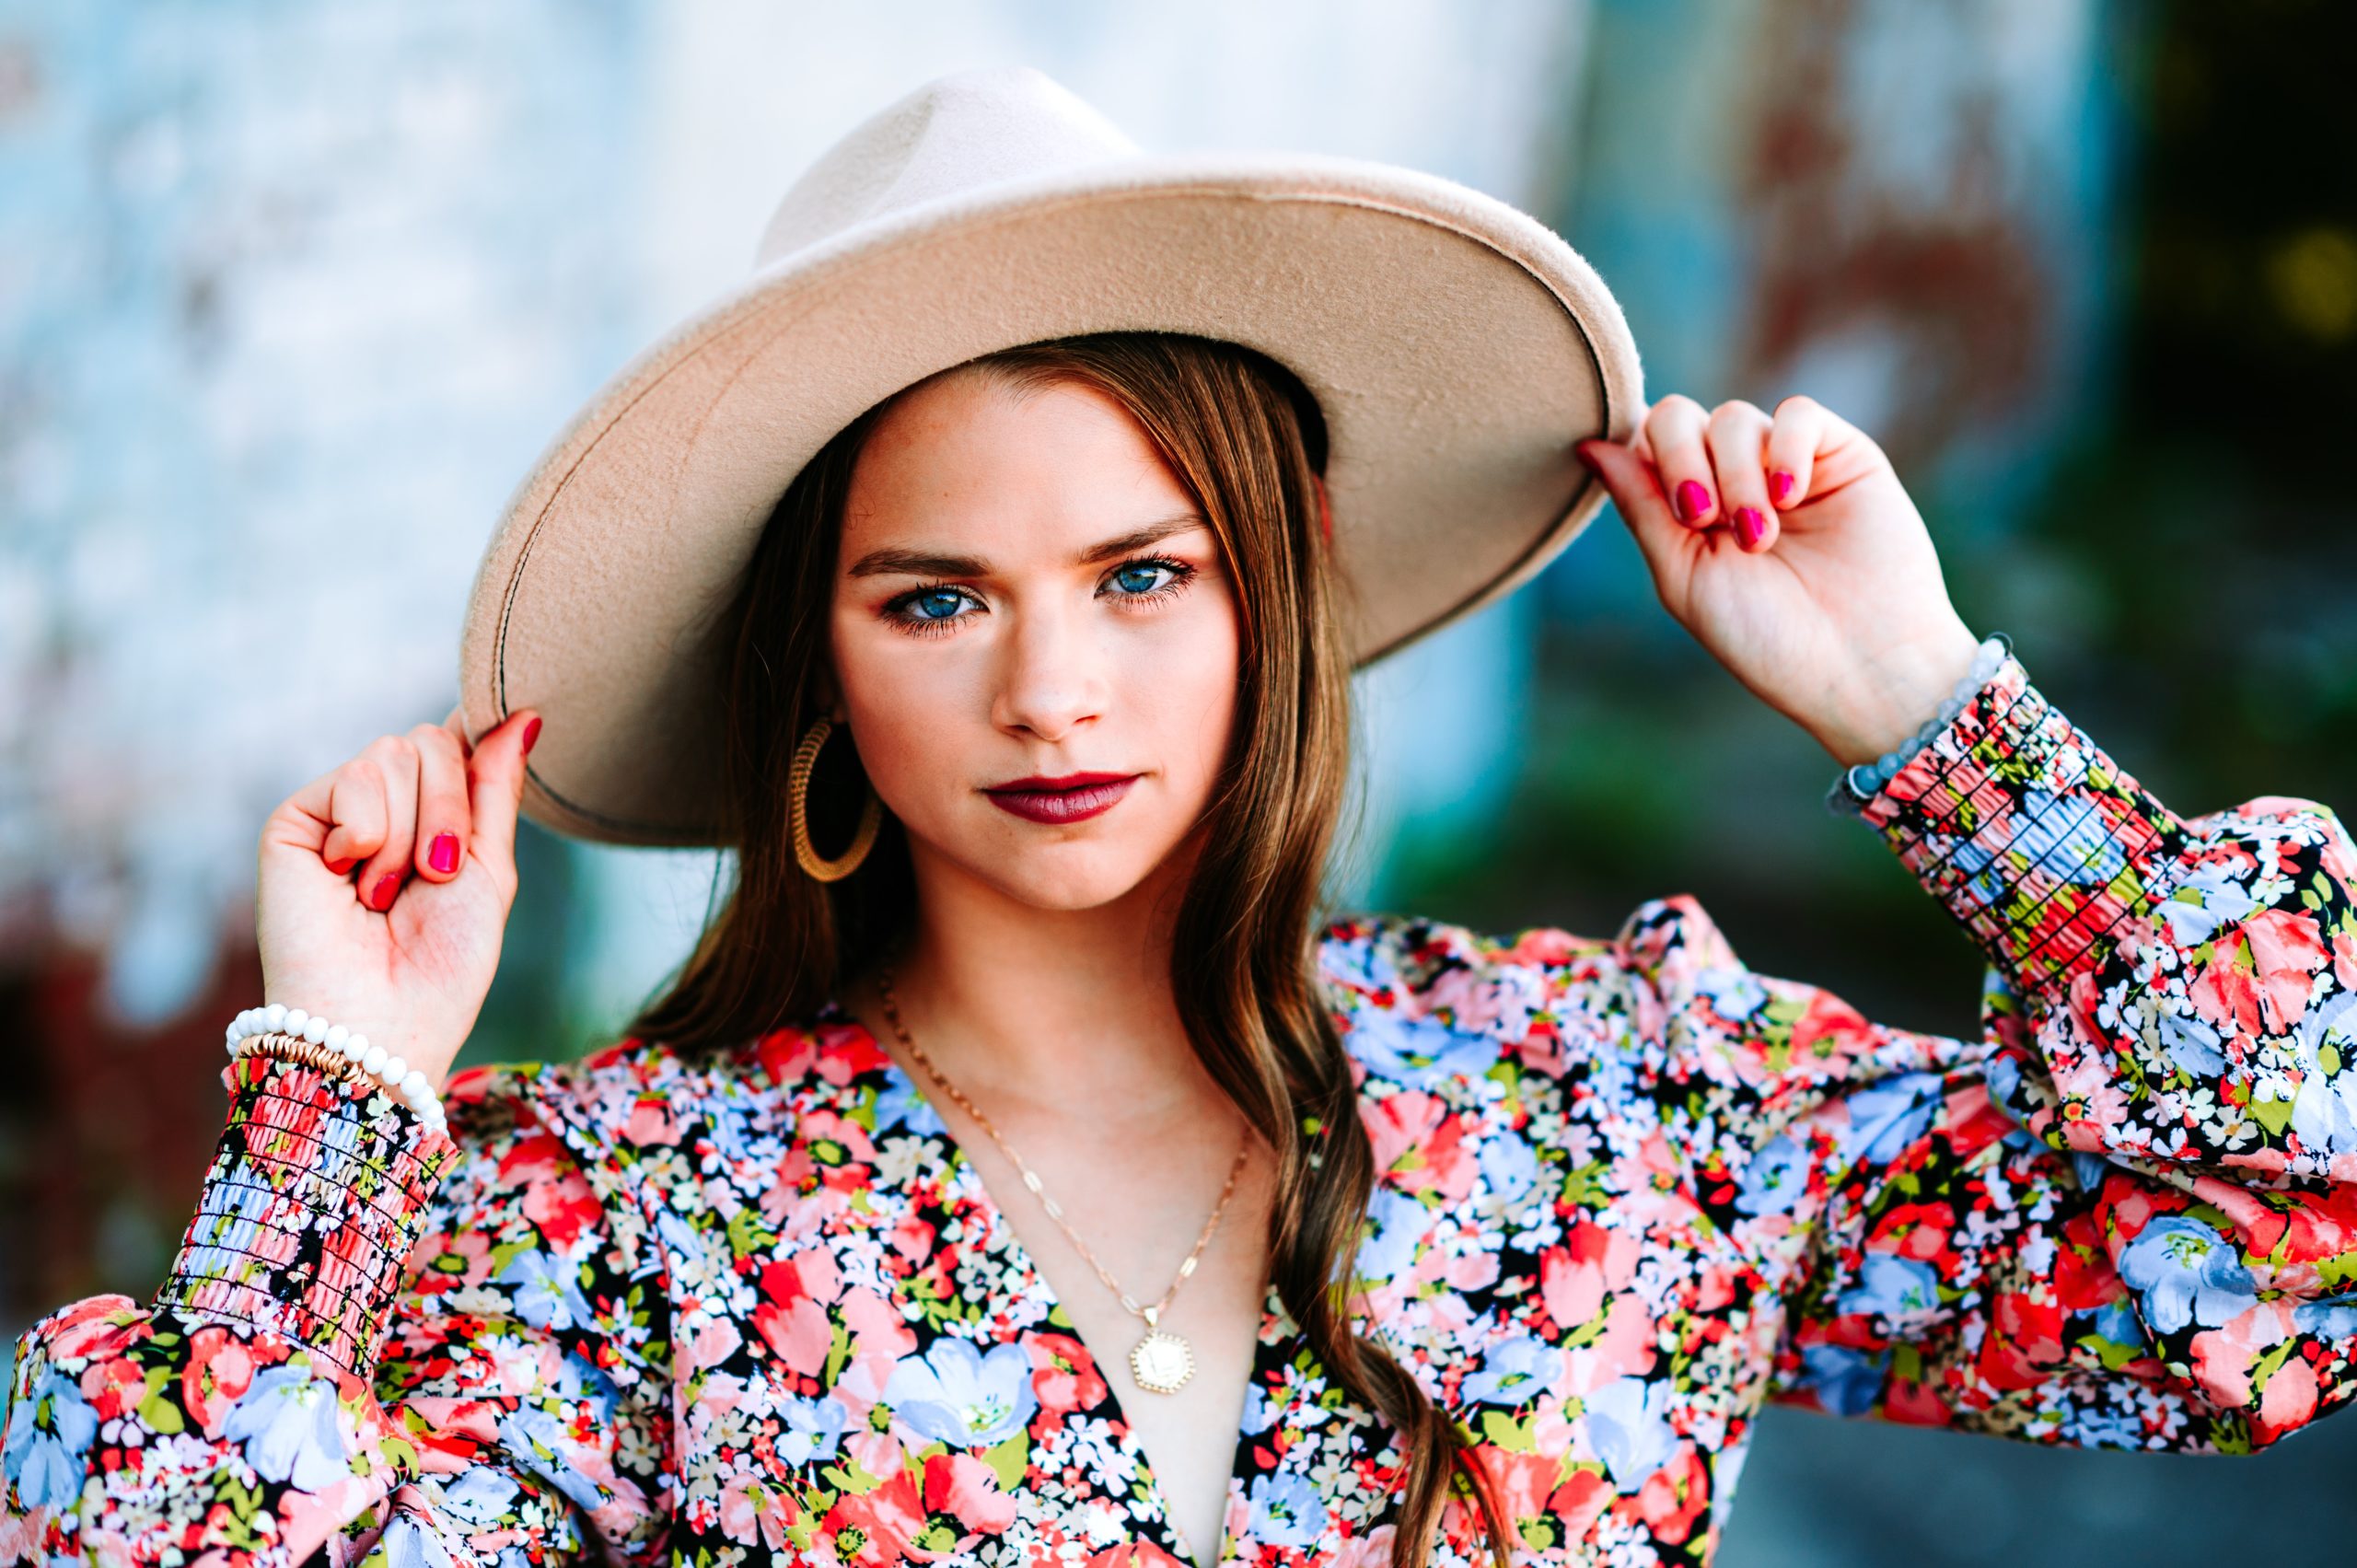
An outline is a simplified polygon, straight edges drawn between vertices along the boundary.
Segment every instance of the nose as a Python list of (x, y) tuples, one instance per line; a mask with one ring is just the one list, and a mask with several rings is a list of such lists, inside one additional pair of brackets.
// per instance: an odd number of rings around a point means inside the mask
[(1109, 692), (1100, 649), (1080, 618), (1051, 608), (1028, 607), (1016, 613), (1012, 634), (1001, 641), (1002, 659), (992, 703), (992, 721), (1000, 727), (1054, 744), (1102, 714)]

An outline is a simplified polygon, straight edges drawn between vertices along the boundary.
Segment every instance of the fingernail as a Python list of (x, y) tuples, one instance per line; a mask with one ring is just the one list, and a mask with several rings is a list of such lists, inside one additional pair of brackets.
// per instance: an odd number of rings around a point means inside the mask
[(1789, 497), (1796, 482), (1795, 476), (1789, 471), (1778, 470), (1770, 475), (1770, 483), (1772, 502), (1781, 505)]
[(459, 861), (459, 847), (455, 833), (446, 830), (435, 835), (430, 846), (429, 863), (434, 871), (447, 873), (456, 870)]
[(1712, 498), (1707, 489), (1698, 482), (1690, 479), (1680, 482), (1676, 491), (1676, 508), (1680, 521), (1693, 521), (1710, 507)]
[(1740, 544), (1745, 548), (1751, 548), (1757, 544), (1764, 533), (1764, 517), (1759, 509), (1748, 506), (1738, 508), (1736, 517), (1736, 526)]
[(541, 727), (541, 717), (536, 714), (528, 723), (523, 734), (521, 744), (523, 751), (528, 754), (535, 743)]
[(400, 884), (400, 876), (398, 872), (388, 872), (377, 882), (368, 900), (369, 907), (379, 912), (386, 910), (393, 900)]
[(358, 856), (346, 856), (329, 862), (329, 868), (331, 872), (340, 876), (348, 872), (357, 860)]

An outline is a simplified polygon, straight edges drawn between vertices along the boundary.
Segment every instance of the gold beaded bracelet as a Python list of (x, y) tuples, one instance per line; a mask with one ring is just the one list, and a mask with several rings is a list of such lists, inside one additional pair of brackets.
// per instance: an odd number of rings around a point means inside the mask
[(281, 1031), (250, 1036), (241, 1042), (239, 1055), (262, 1055), (297, 1063), (381, 1089), (379, 1081), (341, 1052), (299, 1036)]

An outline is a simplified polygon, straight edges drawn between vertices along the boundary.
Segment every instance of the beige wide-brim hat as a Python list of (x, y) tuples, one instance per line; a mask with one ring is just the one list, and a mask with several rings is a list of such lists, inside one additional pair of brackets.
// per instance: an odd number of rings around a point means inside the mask
[(902, 388), (972, 357), (1031, 341), (1103, 331), (1160, 330), (1236, 341), (1295, 372), (1320, 405), (1329, 444), (1325, 475), (1351, 645), (1364, 664), (1492, 601), (1530, 578), (1589, 524), (1606, 497), (1573, 451), (1581, 438), (1631, 436), (1642, 403), (1638, 354), (1619, 307), (1591, 267), (1550, 226), (1498, 199), (1434, 175), (1374, 161), (1294, 153), (1149, 156), (1083, 100), (1037, 69), (963, 70), (927, 83), (850, 130), (788, 189), (761, 238), (751, 275), (638, 354), (559, 433), (508, 503), (475, 576), (461, 644), (461, 710), (470, 740), (525, 706), (544, 716), (523, 796), (523, 814), (557, 833), (614, 843), (691, 846), (718, 842), (721, 666), (714, 629), (776, 502), (803, 465), (859, 413)]

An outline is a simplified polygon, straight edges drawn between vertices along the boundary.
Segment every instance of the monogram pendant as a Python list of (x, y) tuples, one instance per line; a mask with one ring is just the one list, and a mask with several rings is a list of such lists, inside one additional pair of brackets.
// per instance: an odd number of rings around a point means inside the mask
[(1173, 1393), (1185, 1385), (1194, 1373), (1194, 1363), (1190, 1344), (1182, 1337), (1155, 1326), (1133, 1344), (1129, 1356), (1134, 1380), (1141, 1388), (1156, 1393)]

